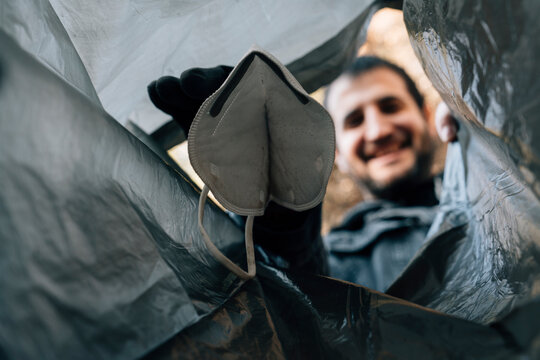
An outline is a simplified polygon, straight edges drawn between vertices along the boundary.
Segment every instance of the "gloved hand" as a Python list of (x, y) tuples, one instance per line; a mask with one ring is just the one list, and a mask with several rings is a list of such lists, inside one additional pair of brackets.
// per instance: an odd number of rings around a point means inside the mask
[[(321, 205), (307, 211), (297, 212), (283, 207), (270, 201), (264, 215), (255, 219), (254, 228), (254, 239), (255, 243), (283, 258), (289, 263), (289, 267), (315, 273), (327, 274), (326, 254), (323, 247), (320, 234), (321, 222)], [(150, 83), (147, 88), (151, 100), (156, 107), (168, 114), (181, 126), (187, 136), (192, 122), (202, 103), (220, 87), (234, 68), (222, 65), (211, 68), (192, 68), (183, 72), (179, 78), (171, 76), (164, 76)], [(236, 221), (243, 224), (243, 218), (236, 216)]]
[(221, 65), (211, 68), (192, 68), (183, 72), (179, 78), (171, 76), (164, 76), (150, 83), (147, 88), (151, 100), (156, 107), (168, 114), (181, 126), (187, 136), (192, 122), (199, 108), (204, 101), (222, 85), (233, 68), (229, 66)]

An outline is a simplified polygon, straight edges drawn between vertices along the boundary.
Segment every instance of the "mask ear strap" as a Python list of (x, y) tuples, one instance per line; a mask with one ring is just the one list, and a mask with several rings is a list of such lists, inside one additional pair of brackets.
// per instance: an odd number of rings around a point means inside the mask
[(204, 185), (199, 200), (198, 223), (199, 229), (203, 237), (203, 239), (208, 249), (217, 260), (228, 269), (239, 277), (245, 280), (253, 278), (256, 273), (256, 268), (254, 250), (252, 233), (254, 218), (254, 216), (248, 216), (245, 227), (245, 239), (247, 263), (248, 272), (246, 272), (228, 258), (214, 245), (205, 229), (203, 225), (204, 208), (209, 189), (206, 185)]

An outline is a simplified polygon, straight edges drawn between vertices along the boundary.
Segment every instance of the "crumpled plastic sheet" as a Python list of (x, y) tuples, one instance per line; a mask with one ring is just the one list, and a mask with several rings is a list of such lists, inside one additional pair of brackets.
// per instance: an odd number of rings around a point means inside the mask
[(540, 167), (540, 143), (533, 141), (540, 133), (540, 125), (537, 120), (540, 86), (536, 79), (540, 72), (536, 63), (540, 48), (540, 24), (537, 20), (540, 4), (534, 1), (511, 4), (507, 2), (472, 3), (465, 1), (449, 1), (439, 2), (410, 0), (404, 3), (404, 16), (413, 46), (429, 77), (447, 104), (462, 119), (458, 135), (459, 143), (449, 147), (440, 216), (432, 229), (432, 240), (388, 293), (462, 318), (488, 324), (500, 319), (513, 309), (540, 297)]
[(536, 301), (512, 313), (501, 322), (487, 326), (450, 316), (356, 285), (327, 278), (306, 274), (288, 274), (258, 263), (258, 275), (256, 279), (247, 283), (219, 310), (188, 328), (159, 348), (147, 355), (145, 359), (255, 358), (286, 359), (374, 359), (385, 358), (408, 359), (536, 359), (540, 357), (540, 325), (530, 319), (537, 319), (540, 314), (540, 302)]
[[(459, 142), (449, 148), (441, 212), (430, 233), (431, 240), (388, 292), (403, 299), (332, 279), (302, 274), (290, 274), (258, 263), (258, 277), (243, 284), (213, 259), (202, 244), (196, 221), (198, 191), (141, 130), (135, 127), (136, 138), (104, 111), (94, 97), (66, 75), (67, 71), (49, 64), (11, 32), (0, 31), (0, 304), (0, 358), (203, 358), (230, 357), (259, 358), (444, 358), (507, 359), (540, 358), (540, 322), (539, 277), (538, 145), (533, 141), (539, 126), (533, 121), (538, 95), (534, 62), (538, 49), (538, 5), (533, 2), (511, 3), (404, 1), (405, 19), (415, 48), (429, 76), (453, 111), (461, 116)], [(216, 207), (208, 203), (204, 223), (218, 246), (233, 260), (242, 260), (243, 233)], [(82, 71), (76, 56), (67, 57), (67, 70)]]
[[(130, 119), (147, 133), (152, 133), (169, 119), (152, 105), (146, 94), (146, 84), (164, 75), (179, 76), (182, 71), (192, 67), (209, 67), (222, 64), (235, 65), (252, 45), (258, 45), (279, 58), (282, 63), (290, 65), (289, 69), (309, 92), (332, 80), (355, 55), (358, 48), (365, 40), (368, 20), (375, 11), (385, 5), (393, 5), (396, 1), (348, 0), (335, 3), (322, 0), (280, 1), (198, 1), (122, 0), (112, 1), (102, 0), (89, 2), (84, 0), (32, 0), (3, 2), (0, 14), (0, 27), (15, 38), (24, 48), (48, 64), (85, 93), (99, 96), (104, 108), (117, 120), (124, 124)], [(83, 63), (86, 71), (77, 72)]]
[(32, 2), (22, 1), (5, 1), (1, 3), (0, 20), (0, 28), (13, 37), (22, 48), (39, 58), (45, 65), (58, 74), (66, 81), (89, 97), (96, 105), (101, 103), (86, 69), (66, 30), (48, 0), (33, 0)]
[[(208, 254), (197, 227), (198, 193), (185, 177), (168, 166), (142, 143), (88, 98), (47, 69), (19, 47), (4, 33), (0, 33), (0, 196), (0, 356), (14, 359), (51, 358), (133, 358), (141, 356), (187, 326), (221, 306), (241, 283)], [(241, 252), (228, 253), (233, 244), (243, 244), (243, 232), (232, 225), (229, 218), (215, 206), (207, 205), (205, 221), (210, 234), (220, 234), (214, 239), (232, 259), (240, 260)]]

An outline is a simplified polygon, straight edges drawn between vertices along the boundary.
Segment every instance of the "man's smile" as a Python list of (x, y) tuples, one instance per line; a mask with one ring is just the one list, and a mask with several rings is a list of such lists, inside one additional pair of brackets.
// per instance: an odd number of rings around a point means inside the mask
[(411, 147), (411, 137), (404, 137), (402, 140), (393, 138), (388, 140), (381, 144), (369, 144), (365, 145), (359, 149), (359, 157), (366, 163), (367, 163), (373, 160), (389, 161), (393, 158), (398, 156), (406, 149)]

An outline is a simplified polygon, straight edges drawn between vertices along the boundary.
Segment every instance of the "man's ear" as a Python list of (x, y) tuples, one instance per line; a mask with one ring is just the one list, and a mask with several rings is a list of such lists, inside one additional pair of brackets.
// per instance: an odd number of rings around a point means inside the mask
[(453, 142), (457, 140), (458, 122), (452, 115), (447, 105), (442, 101), (437, 107), (434, 118), (435, 127), (439, 138), (444, 142)]

